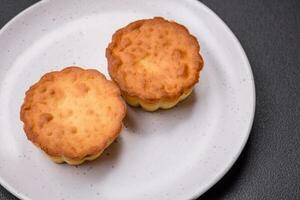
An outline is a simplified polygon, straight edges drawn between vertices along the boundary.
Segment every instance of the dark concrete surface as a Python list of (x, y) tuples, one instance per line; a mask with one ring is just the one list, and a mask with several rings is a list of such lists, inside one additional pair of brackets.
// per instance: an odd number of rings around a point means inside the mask
[[(198, 200), (300, 200), (300, 50), (300, 0), (201, 0), (205, 4), (218, 14), (228, 25), (240, 41), (250, 61), (253, 71), (256, 85), (257, 101), (256, 113), (253, 126), (249, 140), (242, 154), (228, 174)], [(36, 0), (0, 0), (0, 27), (24, 9), (38, 1)], [(2, 187), (0, 185), (0, 200), (13, 200), (17, 199)]]

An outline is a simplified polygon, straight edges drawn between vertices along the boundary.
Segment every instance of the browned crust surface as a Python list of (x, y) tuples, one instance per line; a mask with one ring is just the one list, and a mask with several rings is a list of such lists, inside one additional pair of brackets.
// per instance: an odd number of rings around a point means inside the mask
[(118, 136), (122, 127), (122, 121), (126, 113), (126, 107), (120, 96), (120, 91), (116, 85), (111, 81), (107, 80), (103, 74), (93, 69), (89, 69), (85, 70), (78, 67), (68, 67), (60, 71), (55, 71), (46, 74), (27, 91), (20, 113), (20, 117), (24, 124), (24, 130), (29, 140), (39, 147), (50, 156), (55, 157), (63, 157), (75, 160), (81, 160), (85, 157), (95, 155), (103, 150), (107, 145), (111, 141)]
[(203, 66), (203, 59), (199, 53), (200, 47), (196, 39), (184, 26), (172, 21), (168, 21), (160, 17), (154, 17), (156, 18), (139, 20), (131, 23), (115, 32), (109, 45), (106, 50), (106, 55), (108, 62), (108, 67), (109, 73), (112, 78), (119, 86), (124, 96), (137, 97), (149, 103), (162, 99), (169, 100), (175, 100), (180, 97), (183, 93), (191, 89), (198, 81), (200, 72)]

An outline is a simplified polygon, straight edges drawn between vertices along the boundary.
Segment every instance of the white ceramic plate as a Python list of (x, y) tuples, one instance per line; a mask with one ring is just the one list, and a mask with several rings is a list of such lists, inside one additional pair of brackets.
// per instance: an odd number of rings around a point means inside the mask
[[(238, 41), (226, 25), (210, 10), (199, 2), (190, 0), (155, 0), (149, 1), (125, 0), (46, 0), (34, 5), (10, 21), (0, 32), (0, 147), (0, 183), (19, 198), (37, 200), (69, 199), (73, 200), (88, 199), (119, 200), (156, 200), (175, 199), (182, 200), (195, 198), (205, 192), (225, 174), (237, 159), (247, 140), (252, 124), (255, 107), (255, 91), (253, 78), (250, 66), (246, 56)], [(97, 160), (77, 167), (54, 164), (26, 139), (19, 117), (19, 110), (26, 90), (46, 72), (61, 69), (65, 66), (76, 65), (95, 68), (107, 74), (105, 53), (105, 49), (114, 31), (132, 21), (159, 15), (183, 24), (198, 38), (205, 63), (200, 82), (190, 97), (173, 109), (151, 113), (145, 112), (140, 109), (129, 108), (124, 128), (119, 139)]]

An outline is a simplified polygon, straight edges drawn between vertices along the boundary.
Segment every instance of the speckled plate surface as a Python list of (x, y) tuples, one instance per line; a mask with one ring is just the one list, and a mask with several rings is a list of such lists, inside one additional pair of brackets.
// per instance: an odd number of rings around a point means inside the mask
[[(19, 198), (37, 200), (70, 199), (139, 200), (192, 199), (202, 194), (214, 184), (228, 171), (239, 155), (247, 140), (253, 120), (255, 105), (255, 91), (253, 78), (250, 66), (244, 51), (235, 37), (225, 24), (210, 10), (199, 2), (190, 0), (155, 0), (151, 1), (117, 0), (106, 1), (92, 0), (46, 0), (34, 5), (9, 22), (0, 32), (0, 106), (0, 183)], [(132, 21), (153, 16), (162, 16), (182, 23), (198, 38), (205, 63), (200, 82), (190, 97), (173, 109), (151, 113), (145, 112), (140, 109), (129, 108), (123, 131), (117, 141), (97, 160), (77, 167), (54, 164), (26, 139), (19, 117), (19, 110), (26, 90), (46, 72), (61, 69), (65, 66), (76, 65), (95, 68), (107, 74), (105, 54), (105, 49), (114, 31)]]

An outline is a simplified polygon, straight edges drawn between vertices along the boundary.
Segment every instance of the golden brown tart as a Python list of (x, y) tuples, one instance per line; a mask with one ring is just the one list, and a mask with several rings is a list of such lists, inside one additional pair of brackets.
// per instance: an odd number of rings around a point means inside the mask
[(88, 160), (96, 159), (103, 151), (107, 147), (118, 137), (122, 127), (122, 121), (126, 112), (126, 107), (120, 95), (120, 90), (113, 82), (108, 80), (99, 72), (93, 69), (84, 70), (78, 67), (69, 67), (59, 71), (51, 72), (46, 74), (26, 92), (26, 96), (23, 104), (21, 108), (21, 119), (24, 123), (24, 129), (28, 139), (41, 149), (54, 161), (58, 163), (66, 162), (70, 164), (76, 165)]
[(154, 17), (156, 18), (139, 20), (131, 23), (115, 32), (109, 45), (106, 50), (106, 55), (108, 62), (108, 68), (110, 76), (120, 88), (123, 96), (129, 105), (136, 106), (140, 106), (149, 111), (153, 111), (159, 108), (171, 108), (184, 99), (192, 92), (194, 85), (198, 82), (200, 70), (203, 68), (203, 60), (199, 52), (200, 47), (196, 38), (183, 26), (173, 21), (169, 21), (159, 17)]

